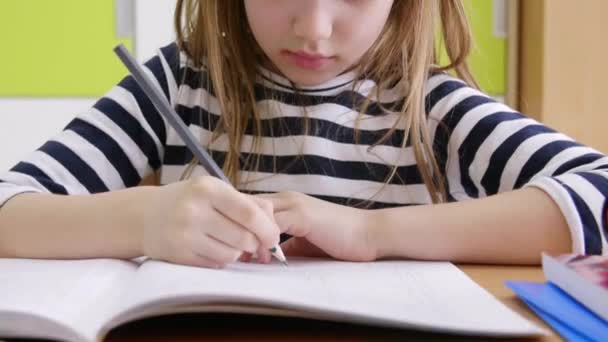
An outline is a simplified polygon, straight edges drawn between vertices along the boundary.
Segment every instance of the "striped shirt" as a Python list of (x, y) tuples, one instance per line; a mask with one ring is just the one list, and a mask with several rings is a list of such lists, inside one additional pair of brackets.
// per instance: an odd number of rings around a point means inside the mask
[[(375, 208), (432, 203), (418, 169), (411, 146), (401, 147), (405, 134), (401, 123), (389, 138), (375, 144), (396, 123), (397, 114), (384, 110), (404, 99), (399, 87), (383, 90), (377, 99), (372, 80), (356, 80), (353, 73), (342, 74), (322, 85), (294, 90), (289, 80), (261, 68), (255, 91), (262, 119), (260, 143), (255, 155), (260, 157), (256, 170), (244, 163), (241, 168), (239, 190), (250, 193), (297, 191), (339, 204), (354, 205), (366, 200)], [(446, 74), (435, 74), (426, 81), (425, 92), (427, 125), (440, 167), (446, 177), (449, 201), (458, 201), (479, 198), (532, 185), (541, 188), (558, 204), (569, 225), (575, 253), (608, 254), (607, 236), (608, 157), (517, 112)], [(192, 157), (182, 140), (157, 111), (131, 77), (127, 77), (88, 110), (78, 115), (64, 130), (7, 172), (0, 174), (0, 206), (18, 193), (39, 192), (61, 194), (90, 194), (136, 186), (147, 175), (160, 170), (162, 185), (177, 181)], [(221, 115), (218, 102), (207, 85), (205, 71), (193, 68), (174, 43), (160, 49), (158, 55), (145, 63), (146, 69), (192, 132), (199, 137), (219, 165), (223, 164), (228, 145), (226, 135), (210, 141)], [(244, 159), (252, 153), (252, 127), (251, 123), (246, 130), (241, 149)], [(357, 109), (365, 98), (371, 98), (371, 105), (361, 114)], [(385, 184), (393, 166), (397, 166), (395, 177)], [(196, 167), (193, 174), (206, 174), (201, 167)], [(303, 127), (306, 119), (309, 127), (305, 135)]]

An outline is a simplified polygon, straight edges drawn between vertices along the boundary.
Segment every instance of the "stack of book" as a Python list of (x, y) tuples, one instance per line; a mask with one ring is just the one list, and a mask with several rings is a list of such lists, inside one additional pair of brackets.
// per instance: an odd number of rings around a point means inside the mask
[(608, 256), (589, 256), (572, 254), (556, 256), (544, 254), (542, 261), (543, 272), (548, 281), (543, 283), (508, 281), (507, 285), (537, 314), (550, 325), (564, 338), (569, 341), (608, 341)]

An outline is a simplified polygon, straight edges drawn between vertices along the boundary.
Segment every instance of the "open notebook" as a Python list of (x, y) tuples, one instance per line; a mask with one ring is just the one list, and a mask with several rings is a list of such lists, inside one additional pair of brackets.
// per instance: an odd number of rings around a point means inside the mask
[(497, 336), (532, 336), (546, 333), (506, 307), (449, 262), (383, 261), (367, 263), (354, 263), (291, 257), (289, 267), (275, 264), (235, 263), (221, 270), (190, 267), (149, 260), (140, 263), (110, 259), (62, 260), (0, 259), (0, 337), (21, 337), (46, 338), (73, 341), (100, 341), (111, 329), (132, 320), (172, 313), (193, 312), (234, 312), (292, 316), (461, 334)]

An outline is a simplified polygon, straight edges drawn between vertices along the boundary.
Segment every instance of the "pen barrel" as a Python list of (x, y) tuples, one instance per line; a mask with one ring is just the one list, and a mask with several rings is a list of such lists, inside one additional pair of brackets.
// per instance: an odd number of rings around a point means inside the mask
[(118, 56), (147, 96), (159, 112), (172, 126), (204, 168), (211, 175), (221, 179), (230, 185), (229, 180), (207, 152), (202, 147), (188, 128), (168, 102), (165, 97), (149, 78), (143, 69), (130, 54), (124, 45), (120, 44), (114, 50)]

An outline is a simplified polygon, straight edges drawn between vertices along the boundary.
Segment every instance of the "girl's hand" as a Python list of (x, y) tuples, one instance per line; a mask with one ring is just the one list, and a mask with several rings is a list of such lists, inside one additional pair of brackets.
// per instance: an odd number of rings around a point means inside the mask
[(343, 206), (320, 200), (302, 193), (291, 192), (257, 195), (260, 197), (271, 201), (274, 208), (274, 217), (282, 232), (294, 236), (280, 246), (287, 255), (314, 256), (330, 256), (337, 259), (352, 261), (371, 261), (376, 259), (376, 248), (372, 233), (373, 225), (368, 224), (370, 211)]
[(272, 205), (269, 201), (241, 193), (221, 180), (210, 176), (204, 176), (158, 188), (157, 196), (151, 198), (144, 215), (147, 219), (144, 225), (143, 242), (143, 250), (145, 255), (151, 258), (187, 265), (218, 268), (235, 261), (245, 252), (252, 253), (260, 251), (262, 261), (268, 261), (270, 255), (266, 250), (279, 242), (280, 231), (272, 216)]

